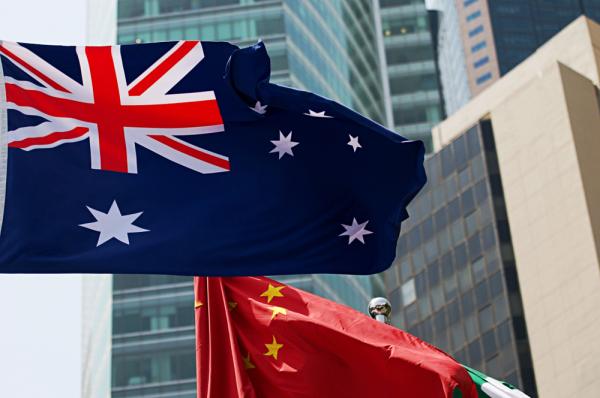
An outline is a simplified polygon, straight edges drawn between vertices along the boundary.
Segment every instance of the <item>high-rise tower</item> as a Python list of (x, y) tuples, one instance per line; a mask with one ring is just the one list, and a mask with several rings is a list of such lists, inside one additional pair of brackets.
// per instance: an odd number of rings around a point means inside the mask
[[(118, 8), (118, 42), (122, 44), (184, 39), (210, 41), (228, 41), (242, 46), (252, 44), (261, 39), (265, 42), (271, 59), (271, 81), (318, 93), (342, 103), (384, 124), (387, 116), (383, 96), (380, 55), (374, 23), (375, 11), (370, 0), (319, 1), (265, 0), (120, 0)], [(113, 279), (112, 358), (112, 398), (141, 396), (191, 398), (196, 397), (194, 324), (192, 279), (184, 277), (116, 275)], [(339, 275), (299, 275), (276, 278), (301, 288), (363, 310), (372, 295), (384, 291), (381, 277), (363, 277)]]
[[(583, 14), (597, 21), (600, 20), (600, 0), (562, 0), (558, 1), (516, 0), (491, 1), (485, 0), (426, 0), (428, 9), (437, 14), (436, 42), (446, 111), (450, 115), (525, 59), (549, 39), (574, 19)], [(468, 82), (468, 93), (455, 85), (459, 82), (464, 86), (464, 81)], [(449, 53), (453, 54), (453, 61), (446, 57)]]

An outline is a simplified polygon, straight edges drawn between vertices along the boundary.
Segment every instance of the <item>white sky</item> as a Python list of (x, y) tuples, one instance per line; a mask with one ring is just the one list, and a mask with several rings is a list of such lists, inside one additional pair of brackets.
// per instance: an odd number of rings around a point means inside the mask
[[(81, 320), (81, 275), (65, 275), (55, 276), (37, 275), (25, 276), (0, 274), (0, 397), (23, 398), (74, 398), (80, 396)], [(0, 0), (0, 39), (35, 43), (80, 44), (85, 42), (85, 0)]]

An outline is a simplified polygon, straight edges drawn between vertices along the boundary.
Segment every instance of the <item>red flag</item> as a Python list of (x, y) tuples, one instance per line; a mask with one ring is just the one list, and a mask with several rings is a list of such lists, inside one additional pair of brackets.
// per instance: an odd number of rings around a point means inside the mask
[(254, 397), (258, 398), (339, 397), (408, 397), (451, 398), (455, 388), (460, 390), (464, 398), (477, 398), (476, 388), (465, 369), (447, 354), (407, 333), (376, 321), (367, 316), (347, 307), (264, 277), (247, 277), (215, 278), (197, 277), (195, 281), (198, 398), (215, 398)]

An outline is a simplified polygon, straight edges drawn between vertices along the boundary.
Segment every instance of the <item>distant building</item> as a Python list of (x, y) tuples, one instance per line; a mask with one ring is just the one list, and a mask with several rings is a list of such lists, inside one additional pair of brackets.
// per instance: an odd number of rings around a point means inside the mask
[[(230, 41), (242, 46), (252, 44), (260, 38), (265, 41), (271, 60), (271, 81), (315, 92), (338, 101), (384, 124), (387, 119), (383, 93), (382, 68), (377, 44), (378, 36), (374, 26), (375, 12), (371, 0), (331, 1), (262, 0), (120, 0), (118, 6), (118, 42), (122, 44), (184, 39)], [(151, 396), (157, 398), (196, 398), (195, 362), (195, 343), (192, 278), (150, 275), (114, 275), (112, 290), (112, 398)], [(370, 298), (384, 293), (382, 276), (316, 275), (276, 277), (284, 282), (364, 311)]]
[(382, 123), (386, 120), (379, 55), (377, 48), (377, 33), (374, 28), (374, 12), (371, 0), (318, 1), (276, 0), (120, 0), (118, 4), (118, 43), (152, 42), (183, 39), (211, 41), (227, 41), (242, 45), (254, 44), (258, 39), (264, 40), (271, 59), (272, 71), (272, 81), (317, 93), (342, 103), (371, 118)]
[(426, 160), (428, 184), (409, 207), (410, 218), (399, 240), (398, 251), (400, 255), (393, 268), (386, 273), (390, 299), (394, 308), (393, 323), (450, 353), (461, 362), (518, 386), (530, 394), (535, 392), (535, 382), (515, 266), (509, 227), (507, 221), (491, 123), (485, 120), (475, 124)]
[(431, 140), (431, 128), (443, 119), (444, 111), (437, 70), (435, 52), (428, 13), (424, 0), (379, 0), (382, 32), (383, 36), (393, 115), (393, 130), (406, 137), (413, 139), (419, 139), (424, 141), (429, 151), (432, 149)]
[(551, 398), (600, 396), (600, 207), (599, 165), (597, 158), (600, 148), (599, 52), (593, 50), (600, 46), (600, 25), (582, 17), (569, 25), (527, 59), (433, 130), (434, 154), (426, 161), (430, 183), (409, 206), (410, 218), (399, 240), (398, 257), (393, 267), (386, 272), (386, 284), (394, 309), (394, 323), (446, 350), (462, 362), (517, 385), (530, 395)]
[[(440, 13), (438, 32), (441, 36), (437, 42), (443, 86), (444, 100), (447, 105), (446, 112), (450, 115), (467, 102), (470, 97), (474, 97), (533, 53), (544, 43), (574, 19), (583, 14), (595, 20), (600, 20), (600, 2), (596, 0), (563, 0), (559, 1), (511, 0), (494, 1), (480, 0), (426, 0), (429, 9)], [(445, 54), (458, 51), (456, 38), (448, 38), (446, 33), (457, 34), (457, 27), (461, 45), (462, 62), (449, 62)], [(469, 94), (467, 99), (463, 90), (457, 90), (454, 83), (444, 76), (454, 76), (457, 81), (468, 80)]]
[(471, 94), (465, 60), (465, 50), (461, 34), (461, 27), (458, 12), (453, 0), (425, 0), (426, 7), (435, 18), (431, 19), (434, 26), (433, 33), (436, 49), (440, 81), (443, 94), (445, 113), (451, 115), (470, 100)]

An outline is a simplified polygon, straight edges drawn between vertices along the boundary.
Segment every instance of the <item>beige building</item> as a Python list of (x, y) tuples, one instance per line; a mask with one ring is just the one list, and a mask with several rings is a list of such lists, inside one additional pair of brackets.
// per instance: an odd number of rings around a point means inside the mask
[(600, 70), (600, 25), (581, 16), (543, 46), (525, 61), (492, 85), (456, 113), (433, 129), (434, 146), (438, 150), (484, 119), (491, 121), (523, 305), (538, 394), (541, 398), (600, 397), (600, 109), (599, 92)]

